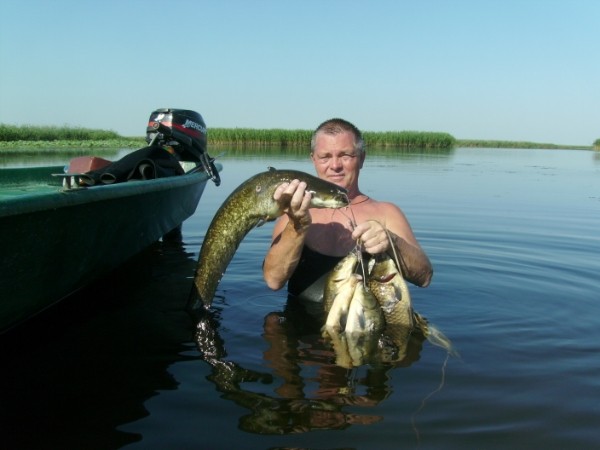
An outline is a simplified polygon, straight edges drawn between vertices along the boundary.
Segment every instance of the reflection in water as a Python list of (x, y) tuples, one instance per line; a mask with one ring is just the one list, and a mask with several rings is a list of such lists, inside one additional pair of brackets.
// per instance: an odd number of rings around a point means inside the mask
[[(334, 351), (320, 335), (321, 319), (311, 315), (302, 304), (290, 298), (283, 312), (270, 312), (264, 319), (263, 337), (269, 344), (263, 355), (265, 373), (246, 369), (239, 363), (227, 360), (226, 345), (220, 336), (220, 311), (216, 307), (193, 316), (184, 309), (197, 259), (178, 240), (157, 243), (114, 273), (1, 339), (4, 360), (0, 394), (0, 416), (3, 431), (11, 430), (2, 441), (11, 448), (116, 448), (140, 441), (143, 437), (134, 426), (124, 427), (149, 415), (145, 403), (159, 392), (178, 389), (178, 382), (167, 368), (179, 362), (201, 359), (211, 366), (210, 381), (225, 398), (249, 411), (239, 419), (239, 429), (258, 434), (290, 434), (322, 429), (343, 429), (355, 424), (368, 425), (382, 420), (380, 415), (348, 411), (349, 407), (372, 408), (390, 396), (392, 389), (387, 375), (392, 366), (384, 365), (347, 370), (336, 365)], [(407, 357), (401, 365), (407, 366), (419, 358), (422, 343), (415, 339), (408, 347)], [(189, 352), (192, 341), (201, 355)]]
[(148, 416), (144, 403), (159, 392), (178, 389), (178, 383), (168, 371), (169, 365), (198, 358), (185, 354), (192, 339), (194, 324), (184, 308), (195, 260), (180, 242), (160, 242), (138, 255), (118, 270), (0, 338), (3, 365), (0, 377), (0, 428), (4, 448), (46, 448), (101, 449), (118, 448), (143, 439), (139, 433), (119, 431), (118, 426)]
[[(195, 339), (203, 358), (212, 368), (212, 373), (208, 378), (223, 395), (222, 397), (248, 409), (249, 413), (240, 418), (239, 427), (244, 431), (260, 434), (291, 434), (323, 429), (343, 429), (355, 424), (368, 425), (380, 421), (382, 416), (347, 412), (344, 408), (349, 406), (369, 408), (377, 405), (391, 394), (388, 372), (394, 367), (390, 364), (381, 364), (349, 369), (338, 366), (334, 350), (321, 335), (320, 330), (323, 322), (310, 315), (301, 303), (290, 297), (284, 312), (270, 312), (265, 318), (263, 337), (270, 345), (263, 355), (265, 366), (272, 368), (273, 374), (261, 373), (243, 368), (239, 364), (225, 359), (226, 354), (225, 343), (219, 334), (220, 319), (218, 310), (200, 311)], [(417, 336), (407, 340), (406, 356), (394, 366), (408, 366), (419, 359), (423, 338)], [(273, 384), (278, 379), (282, 383), (272, 389), (274, 394), (266, 395), (263, 388), (255, 385)], [(302, 372), (311, 372), (309, 377)]]
[[(281, 159), (287, 161), (291, 158), (309, 159), (309, 143), (305, 146), (300, 146), (280, 147), (268, 145), (262, 146), (253, 146), (250, 153), (247, 146), (226, 145), (226, 146), (213, 145), (216, 154), (222, 147), (225, 152), (224, 158), (234, 158), (263, 157), (265, 156), (271, 159)], [(371, 146), (367, 141), (366, 145), (369, 153), (369, 158), (376, 156), (378, 157), (398, 159), (423, 160), (435, 158), (445, 158), (450, 156), (455, 152), (455, 148), (410, 148), (375, 146)]]

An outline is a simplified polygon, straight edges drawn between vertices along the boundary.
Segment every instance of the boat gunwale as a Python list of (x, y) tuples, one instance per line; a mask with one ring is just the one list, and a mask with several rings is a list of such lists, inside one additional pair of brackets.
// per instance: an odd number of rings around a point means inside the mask
[[(86, 203), (102, 201), (155, 192), (206, 182), (210, 179), (206, 172), (200, 171), (177, 176), (145, 180), (136, 180), (120, 183), (72, 189), (62, 189), (58, 184), (56, 191), (32, 192), (0, 199), (0, 218), (37, 211), (50, 210), (68, 206), (74, 206)], [(217, 171), (222, 171), (222, 164), (216, 164)], [(50, 170), (56, 166), (50, 166)]]

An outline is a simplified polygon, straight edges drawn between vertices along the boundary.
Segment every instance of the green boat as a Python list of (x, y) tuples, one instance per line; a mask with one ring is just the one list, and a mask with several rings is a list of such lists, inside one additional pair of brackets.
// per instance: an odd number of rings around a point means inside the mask
[(145, 180), (79, 189), (63, 189), (60, 178), (51, 175), (62, 172), (63, 167), (41, 167), (35, 168), (0, 169), (0, 333), (69, 295), (122, 264), (129, 258), (169, 233), (177, 232), (178, 226), (195, 212), (209, 177), (204, 171), (172, 177)]
[[(204, 122), (199, 114), (185, 110), (159, 109), (152, 114), (147, 131), (150, 145), (113, 163), (104, 160), (102, 168), (93, 167), (99, 158), (89, 158), (91, 171), (73, 171), (70, 167), (0, 168), (0, 334), (63, 299), (119, 266), (137, 253), (163, 237), (176, 235), (182, 222), (194, 214), (209, 178), (219, 185), (222, 166), (214, 163), (207, 154)], [(175, 146), (177, 152), (169, 154)]]

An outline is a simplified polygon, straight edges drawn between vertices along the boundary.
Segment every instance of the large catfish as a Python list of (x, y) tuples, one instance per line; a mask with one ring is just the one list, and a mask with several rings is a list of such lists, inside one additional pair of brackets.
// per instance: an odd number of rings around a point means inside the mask
[(268, 171), (257, 174), (243, 183), (230, 194), (216, 213), (208, 229), (202, 245), (195, 274), (194, 286), (188, 306), (195, 309), (201, 305), (210, 306), (219, 283), (226, 269), (243, 239), (251, 229), (278, 218), (289, 205), (290, 197), (274, 201), (273, 195), (277, 187), (284, 182), (290, 182), (295, 179), (306, 182), (307, 186), (306, 190), (312, 194), (310, 208), (339, 208), (347, 206), (349, 202), (346, 190), (334, 184), (300, 171), (269, 168)]

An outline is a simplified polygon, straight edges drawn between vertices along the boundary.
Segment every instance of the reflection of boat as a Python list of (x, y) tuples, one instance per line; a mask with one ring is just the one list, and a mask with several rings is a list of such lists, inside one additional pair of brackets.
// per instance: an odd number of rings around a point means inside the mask
[(61, 179), (50, 174), (62, 172), (62, 167), (0, 169), (0, 246), (2, 253), (0, 260), (0, 332), (67, 296), (88, 283), (118, 266), (133, 255), (175, 229), (195, 212), (209, 176), (203, 171), (176, 176), (78, 189), (61, 190)]
[(3, 365), (0, 375), (0, 428), (3, 432), (2, 448), (13, 449), (58, 448), (65, 449), (118, 449), (143, 439), (136, 421), (148, 417), (147, 402), (158, 393), (180, 389), (179, 382), (170, 370), (178, 363), (198, 359), (196, 355), (187, 352), (194, 329), (192, 318), (184, 309), (191, 286), (190, 276), (196, 266), (196, 256), (180, 241), (167, 239), (153, 243), (110, 273), (91, 283), (63, 301), (0, 336)]

